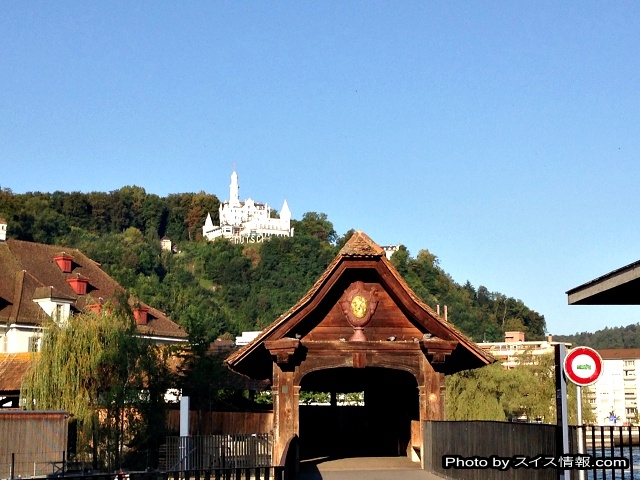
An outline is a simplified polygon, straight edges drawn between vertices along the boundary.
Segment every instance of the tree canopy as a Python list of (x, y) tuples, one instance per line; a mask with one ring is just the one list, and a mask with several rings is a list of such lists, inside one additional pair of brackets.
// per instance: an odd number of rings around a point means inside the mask
[[(523, 355), (517, 368), (505, 370), (500, 362), (474, 370), (468, 370), (446, 377), (447, 394), (445, 411), (448, 420), (493, 420), (500, 421), (521, 419), (549, 423), (556, 423), (555, 380), (555, 368), (553, 354), (543, 355)], [(569, 423), (577, 423), (577, 396), (575, 384), (568, 384)], [(583, 422), (589, 423), (594, 421), (594, 415), (585, 393), (582, 397)]]
[(640, 324), (636, 323), (621, 327), (606, 327), (595, 332), (581, 332), (570, 335), (559, 335), (555, 336), (556, 341), (569, 342), (576, 346), (587, 346), (596, 349), (608, 349), (623, 348), (627, 349), (636, 348), (640, 348)]
[[(244, 330), (263, 329), (304, 295), (352, 234), (352, 229), (340, 237), (325, 213), (309, 212), (293, 222), (294, 237), (277, 237), (261, 244), (236, 245), (224, 239), (208, 242), (202, 239), (200, 230), (208, 211), (216, 223), (219, 203), (217, 197), (203, 192), (174, 194), (163, 197), (147, 193), (142, 187), (129, 186), (110, 192), (62, 192), (13, 194), (9, 189), (0, 189), (0, 216), (8, 220), (10, 237), (76, 247), (101, 264), (104, 270), (142, 300), (165, 312), (188, 331), (194, 341), (207, 343), (225, 332), (235, 336)], [(506, 330), (524, 330), (528, 340), (543, 339), (546, 327), (544, 316), (528, 308), (522, 301), (468, 282), (459, 285), (441, 268), (437, 256), (424, 248), (415, 257), (402, 245), (390, 260), (415, 292), (431, 307), (448, 305), (449, 319), (456, 327), (476, 341), (502, 341)], [(179, 255), (161, 251), (159, 239), (166, 234), (178, 245)]]

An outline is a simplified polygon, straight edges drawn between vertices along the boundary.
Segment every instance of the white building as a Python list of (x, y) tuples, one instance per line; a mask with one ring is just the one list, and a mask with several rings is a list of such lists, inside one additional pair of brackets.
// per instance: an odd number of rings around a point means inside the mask
[(585, 389), (586, 394), (596, 419), (596, 423), (600, 425), (609, 425), (638, 424), (638, 399), (640, 395), (640, 389), (636, 377), (636, 365), (640, 366), (640, 349), (603, 349), (598, 351), (603, 360), (603, 371), (597, 382)]
[(395, 244), (397, 245), (393, 245), (381, 246), (381, 248), (385, 251), (385, 255), (388, 260), (391, 260), (392, 255), (396, 252), (399, 251), (401, 245), (399, 244)]
[[(525, 336), (524, 332), (515, 331), (513, 332), (505, 332), (505, 342), (489, 342), (479, 343), (478, 346), (492, 354), (497, 359), (502, 362), (503, 368), (508, 369), (514, 368), (522, 363), (522, 358), (526, 362), (530, 362), (535, 361), (535, 356), (549, 354), (553, 354), (555, 345), (565, 342), (554, 342), (550, 334), (546, 340), (540, 341), (525, 341)], [(565, 343), (566, 347), (570, 348), (571, 343)]]
[(220, 225), (214, 225), (209, 212), (203, 227), (203, 236), (209, 240), (213, 240), (219, 237), (227, 238), (237, 243), (257, 243), (274, 236), (293, 236), (293, 230), (290, 225), (291, 221), (291, 214), (286, 199), (280, 213), (280, 218), (271, 218), (271, 208), (265, 203), (259, 203), (249, 198), (242, 203), (239, 199), (239, 193), (238, 174), (234, 171), (231, 176), (230, 193), (230, 199), (220, 205), (219, 213)]
[(172, 241), (166, 236), (165, 236), (160, 240), (161, 248), (164, 251), (172, 252), (173, 244), (172, 246)]

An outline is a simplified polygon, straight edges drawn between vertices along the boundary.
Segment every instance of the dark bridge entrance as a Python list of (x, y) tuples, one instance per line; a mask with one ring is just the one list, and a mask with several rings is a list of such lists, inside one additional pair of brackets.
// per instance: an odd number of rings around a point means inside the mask
[[(308, 374), (301, 380), (301, 391), (327, 392), (332, 394), (330, 405), (300, 405), (300, 449), (301, 459), (324, 457), (341, 458), (363, 456), (406, 456), (411, 440), (411, 420), (419, 421), (419, 405), (417, 381), (409, 372), (376, 367), (360, 369), (342, 367), (318, 371)], [(355, 393), (363, 392), (364, 405), (351, 405), (339, 404), (337, 394)]]
[[(422, 458), (421, 420), (444, 420), (444, 375), (488, 364), (494, 360), (443, 319), (413, 293), (387, 260), (384, 251), (361, 232), (356, 232), (306, 295), (248, 345), (230, 356), (225, 362), (231, 369), (246, 376), (271, 382), (274, 412), (273, 427), (274, 438), (273, 461), (279, 463), (291, 440), (299, 435), (303, 455), (330, 454), (338, 457), (380, 455), (408, 455), (415, 460)], [(336, 405), (325, 407), (299, 407), (300, 389), (339, 393), (364, 391), (364, 406), (350, 408)]]

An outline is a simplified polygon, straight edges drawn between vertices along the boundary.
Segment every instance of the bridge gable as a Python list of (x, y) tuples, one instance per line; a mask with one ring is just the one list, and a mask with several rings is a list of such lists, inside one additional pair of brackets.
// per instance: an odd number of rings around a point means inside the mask
[[(483, 351), (451, 325), (441, 318), (412, 291), (386, 258), (384, 251), (362, 232), (356, 232), (306, 295), (289, 310), (268, 327), (252, 342), (229, 357), (226, 362), (231, 369), (253, 378), (270, 378), (272, 373), (272, 362), (283, 363), (294, 361), (299, 363), (311, 355), (317, 361), (307, 362), (308, 368), (325, 358), (330, 364), (335, 364), (335, 358), (329, 361), (329, 357), (342, 357), (344, 366), (372, 365), (368, 359), (381, 355), (391, 358), (406, 355), (425, 355), (438, 371), (448, 373), (484, 365), (493, 361)], [(357, 336), (355, 324), (361, 320), (353, 315), (354, 302), (358, 302), (366, 296), (368, 321)]]

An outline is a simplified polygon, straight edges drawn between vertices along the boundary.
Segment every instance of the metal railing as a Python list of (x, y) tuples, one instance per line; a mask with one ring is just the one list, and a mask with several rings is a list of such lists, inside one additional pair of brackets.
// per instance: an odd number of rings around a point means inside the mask
[(168, 472), (181, 471), (206, 471), (214, 469), (266, 467), (271, 466), (272, 441), (271, 434), (259, 434), (211, 435), (203, 436), (181, 437), (168, 437), (165, 449), (164, 467)]
[[(284, 471), (284, 467), (278, 466), (273, 467), (269, 466), (261, 466), (263, 467), (229, 468), (218, 468), (206, 470), (197, 470), (177, 471), (165, 474), (165, 480), (273, 480), (285, 480)], [(128, 480), (136, 480), (138, 479), (132, 478)]]
[(574, 454), (585, 454), (591, 456), (593, 460), (623, 458), (628, 459), (628, 468), (611, 467), (593, 468), (586, 470), (581, 476), (577, 470), (572, 470), (572, 479), (603, 480), (632, 480), (640, 477), (640, 426), (586, 426), (570, 426), (571, 451)]
[[(6, 454), (0, 454), (0, 479), (9, 479), (48, 475), (53, 474), (58, 474), (65, 467), (65, 452), (53, 452), (40, 452), (36, 455), (32, 452), (13, 452)], [(56, 460), (42, 460), (47, 458)]]

